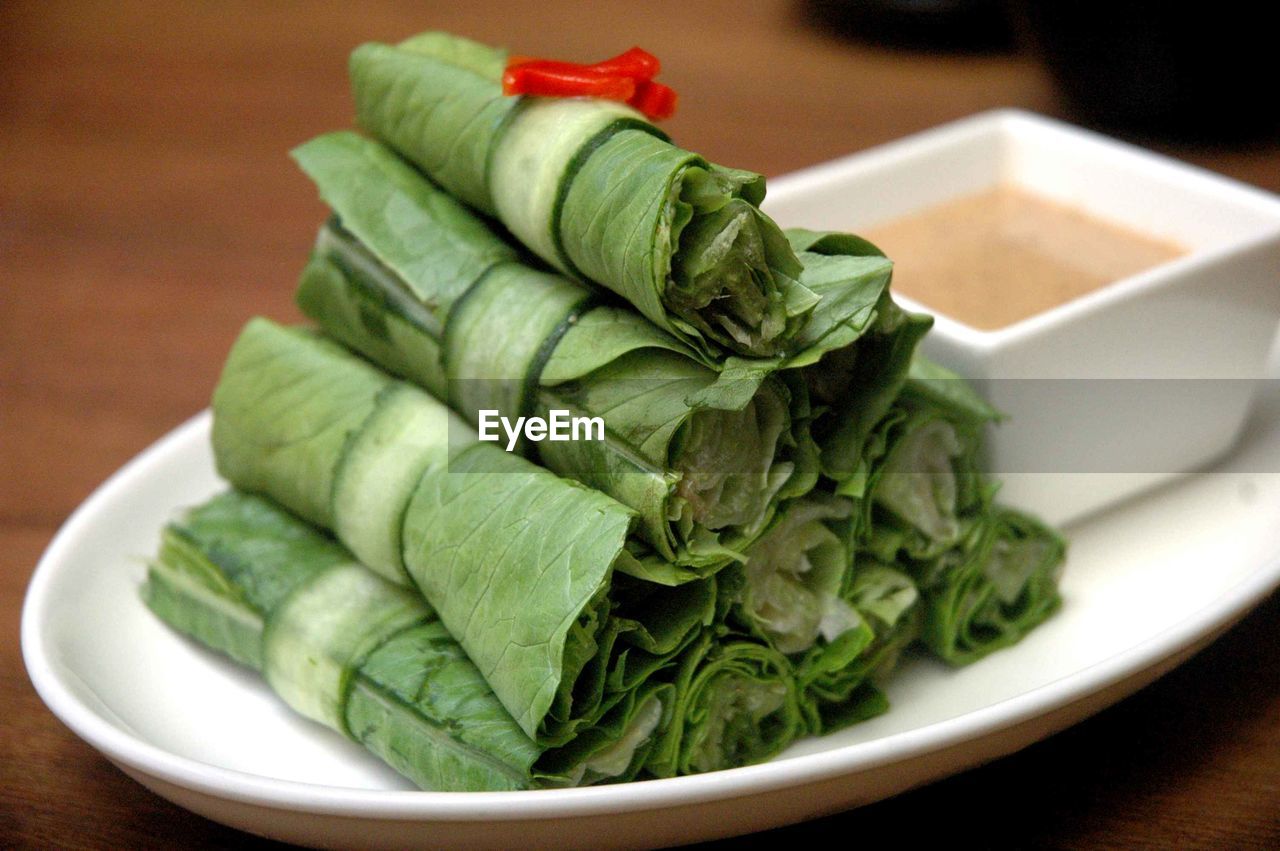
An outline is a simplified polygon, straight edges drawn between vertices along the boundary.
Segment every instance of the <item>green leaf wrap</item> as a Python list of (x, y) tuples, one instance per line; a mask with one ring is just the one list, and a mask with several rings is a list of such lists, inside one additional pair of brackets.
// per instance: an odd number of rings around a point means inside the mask
[(996, 415), (961, 378), (918, 356), (902, 393), (867, 441), (865, 465), (869, 471), (865, 479), (860, 532), (863, 546), (888, 563), (904, 556), (918, 562), (935, 558), (961, 542), (973, 524), (990, 513), (997, 486), (980, 473), (979, 462), (983, 430)]
[(1011, 509), (997, 507), (993, 513), (983, 517), (954, 549), (917, 569), (926, 606), (923, 638), (928, 647), (951, 664), (967, 664), (1014, 643), (1056, 611), (1061, 603), (1058, 583), (1065, 557), (1066, 542), (1059, 534), (1033, 518)]
[[(610, 712), (607, 718), (564, 749), (542, 749), (519, 728), (472, 663), (422, 599), (364, 570), (337, 542), (261, 497), (230, 491), (193, 510), (165, 529), (159, 554), (152, 562), (142, 595), (154, 612), (171, 626), (253, 668), (262, 670), (264, 657), (285, 653), (275, 662), (304, 672), (286, 684), (281, 696), (304, 713), (317, 702), (307, 689), (332, 702), (333, 712), (316, 719), (354, 739), (422, 788), (452, 791), (501, 790), (631, 778), (641, 768), (673, 703), (671, 686), (655, 683), (636, 690)], [(305, 673), (313, 666), (341, 674), (337, 691)], [(345, 594), (323, 594), (324, 585), (344, 588)], [(341, 649), (366, 641), (354, 654)]]
[(500, 81), (506, 53), (441, 33), (427, 33), (396, 46), (366, 43), (353, 53), (350, 68), (359, 124), (415, 164), (461, 201), (502, 221), (532, 251), (567, 274), (588, 278), (626, 299), (655, 324), (700, 351), (711, 355), (723, 349), (761, 357), (789, 351), (818, 299), (796, 280), (800, 267), (777, 226), (757, 209), (765, 191), (761, 176), (719, 167), (671, 145), (663, 134), (628, 107), (607, 100), (502, 97)]
[(733, 602), (732, 621), (787, 656), (796, 667), (802, 707), (811, 732), (824, 733), (886, 710), (888, 703), (875, 685), (890, 674), (902, 649), (919, 637), (921, 628), (920, 596), (914, 581), (902, 572), (851, 552), (850, 526), (855, 523), (852, 501), (817, 492), (784, 505), (769, 530), (747, 552), (747, 563), (721, 576), (722, 593)]
[(862, 625), (859, 616), (842, 598), (851, 557), (845, 541), (829, 523), (848, 518), (853, 508), (850, 500), (816, 494), (785, 504), (767, 532), (748, 549), (736, 598), (735, 615), (749, 630), (786, 655), (804, 652), (822, 640), (829, 643), (846, 631)]
[(497, 138), (520, 99), (503, 97), (498, 82), (505, 62), (505, 52), (442, 34), (425, 34), (395, 47), (372, 43), (359, 46), (351, 55), (349, 68), (354, 90), (358, 121), (400, 152), (416, 151), (418, 158), (410, 157), (442, 186), (469, 205), (489, 215), (497, 214), (487, 181), (487, 169)]
[(921, 636), (923, 617), (920, 593), (913, 579), (900, 571), (862, 555), (856, 555), (847, 576), (841, 599), (857, 616), (857, 624), (847, 628), (833, 639), (816, 644), (797, 662), (798, 674), (807, 719), (812, 733), (823, 734), (884, 712), (889, 706), (878, 686), (892, 673), (902, 651)]
[(779, 228), (755, 207), (764, 190), (760, 176), (716, 168), (701, 158), (643, 132), (623, 130), (593, 152), (569, 184), (558, 225), (559, 239), (572, 266), (566, 270), (600, 283), (622, 296), (647, 318), (676, 337), (705, 348), (707, 340), (730, 351), (766, 357), (787, 350), (818, 300), (795, 280), (801, 269)]

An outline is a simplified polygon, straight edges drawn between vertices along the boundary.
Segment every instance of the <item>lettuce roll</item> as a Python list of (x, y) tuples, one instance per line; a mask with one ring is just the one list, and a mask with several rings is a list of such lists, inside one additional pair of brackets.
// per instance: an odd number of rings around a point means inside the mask
[(757, 208), (765, 193), (761, 175), (718, 166), (670, 144), (665, 135), (630, 107), (610, 101), (586, 98), (504, 97), (500, 86), (506, 52), (435, 31), (395, 45), (365, 43), (352, 54), (350, 68), (359, 124), (411, 161), (463, 203), (500, 220), (531, 251), (567, 275), (598, 284), (626, 300), (655, 325), (706, 355), (726, 350), (756, 357), (787, 353), (818, 299), (796, 279), (801, 268), (780, 229)]
[(568, 747), (544, 749), (527, 736), (494, 695), (483, 676), (421, 597), (368, 571), (331, 538), (264, 498), (233, 491), (218, 496), (166, 527), (158, 555), (151, 561), (142, 596), (157, 616), (176, 629), (262, 673), (275, 692), (296, 711), (355, 740), (422, 788), (446, 791), (504, 790), (625, 780), (637, 775), (657, 740), (661, 721), (673, 707), (674, 687), (656, 683), (640, 688)]
[(254, 319), (233, 347), (214, 397), (213, 444), (219, 471), (238, 488), (269, 496), (302, 517), (332, 531), (362, 562), (389, 580), (419, 589), (524, 731), (542, 745), (559, 745), (601, 720), (626, 694), (607, 686), (614, 664), (632, 646), (662, 660), (679, 652), (714, 616), (714, 591), (703, 581), (674, 589), (657, 587), (638, 612), (616, 588), (614, 573), (638, 562), (625, 547), (633, 513), (604, 495), (558, 477), (518, 457), (479, 442), (441, 403), (414, 387), (388, 377), (331, 342), (306, 332)]

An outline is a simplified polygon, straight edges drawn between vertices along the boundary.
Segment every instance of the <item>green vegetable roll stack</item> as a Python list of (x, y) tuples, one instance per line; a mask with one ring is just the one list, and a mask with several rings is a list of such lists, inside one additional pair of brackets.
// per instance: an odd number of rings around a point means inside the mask
[[(213, 400), (212, 444), (218, 472), (235, 488), (168, 525), (142, 594), (154, 613), (177, 630), (251, 668), (295, 711), (356, 741), (424, 789), (525, 790), (710, 772), (771, 758), (802, 735), (827, 733), (887, 709), (883, 683), (917, 641), (950, 664), (964, 664), (1018, 640), (1057, 609), (1065, 541), (1048, 526), (995, 502), (997, 486), (980, 468), (983, 433), (998, 416), (964, 381), (915, 354), (933, 319), (901, 309), (889, 294), (893, 263), (859, 236), (780, 228), (760, 211), (765, 181), (678, 148), (631, 106), (592, 97), (503, 96), (504, 52), (440, 32), (392, 45), (364, 44), (350, 58), (358, 120), (374, 139), (343, 131), (315, 138), (292, 153), (331, 209), (300, 279), (296, 300), (320, 331), (250, 320), (230, 352)], [(631, 101), (660, 116), (651, 94), (674, 93), (646, 77)]]
[(667, 581), (682, 581), (712, 572), (735, 558), (762, 531), (779, 499), (808, 491), (817, 478), (817, 450), (793, 413), (805, 411), (804, 387), (769, 374), (777, 364), (762, 368), (746, 362), (718, 370), (629, 310), (599, 304), (590, 293), (566, 279), (530, 268), (469, 212), (377, 142), (339, 132), (309, 142), (294, 153), (339, 218), (324, 227), (299, 287), (298, 304), (331, 335), (400, 377), (416, 382), (476, 424), (482, 410), (496, 411), (511, 421), (558, 410), (602, 418), (605, 439), (523, 444), (523, 448), (554, 471), (605, 492), (639, 512), (639, 532), (664, 561), (679, 566)]

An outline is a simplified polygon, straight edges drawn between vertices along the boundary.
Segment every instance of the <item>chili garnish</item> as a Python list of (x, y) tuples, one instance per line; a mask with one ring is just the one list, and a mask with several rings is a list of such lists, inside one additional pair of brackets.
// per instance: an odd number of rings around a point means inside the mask
[(591, 65), (519, 56), (510, 57), (503, 76), (503, 94), (508, 95), (530, 95), (552, 97), (590, 96), (625, 102), (653, 120), (670, 117), (675, 110), (677, 95), (673, 89), (652, 79), (660, 70), (659, 59), (638, 47), (634, 47), (619, 55)]

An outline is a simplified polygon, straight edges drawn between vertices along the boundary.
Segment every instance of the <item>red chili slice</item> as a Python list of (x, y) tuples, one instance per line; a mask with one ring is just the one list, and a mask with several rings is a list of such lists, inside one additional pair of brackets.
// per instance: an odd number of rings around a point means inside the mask
[(523, 94), (548, 97), (590, 96), (626, 102), (653, 120), (669, 117), (674, 111), (677, 99), (674, 89), (652, 80), (660, 69), (659, 59), (638, 47), (634, 47), (619, 55), (591, 65), (518, 56), (510, 56), (503, 77), (503, 92), (506, 96)]
[(628, 99), (628, 104), (640, 111), (653, 121), (668, 118), (675, 113), (678, 97), (676, 91), (666, 85), (649, 80), (638, 82), (633, 98)]
[(636, 81), (628, 77), (599, 75), (579, 70), (550, 70), (537, 63), (527, 63), (506, 69), (503, 79), (503, 94), (522, 94), (551, 97), (591, 96), (620, 101), (627, 101), (635, 95)]
[(633, 47), (623, 53), (590, 66), (594, 70), (607, 74), (618, 73), (640, 80), (650, 80), (660, 72), (660, 63), (658, 58), (638, 47)]

